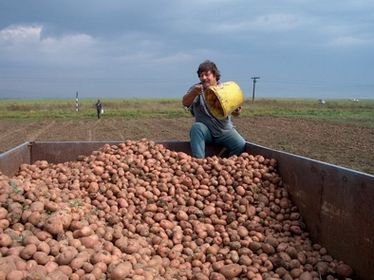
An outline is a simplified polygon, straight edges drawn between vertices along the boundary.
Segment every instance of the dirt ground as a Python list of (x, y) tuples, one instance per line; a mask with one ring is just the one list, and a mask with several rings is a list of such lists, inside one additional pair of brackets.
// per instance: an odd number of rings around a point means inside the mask
[[(241, 117), (234, 120), (237, 129), (247, 141), (276, 149), (339, 165), (368, 173), (374, 174), (374, 129), (346, 125), (327, 123), (316, 121), (285, 118), (257, 117), (245, 118)], [(98, 120), (94, 119), (80, 120), (76, 121), (52, 120), (21, 122), (6, 120), (0, 120), (0, 152), (6, 151), (26, 141), (44, 140), (53, 141), (89, 141), (98, 140), (103, 141), (107, 140), (118, 141), (129, 139), (137, 140), (143, 138), (157, 141), (164, 140), (188, 140), (188, 134), (193, 118), (161, 119), (139, 119), (105, 118)]]

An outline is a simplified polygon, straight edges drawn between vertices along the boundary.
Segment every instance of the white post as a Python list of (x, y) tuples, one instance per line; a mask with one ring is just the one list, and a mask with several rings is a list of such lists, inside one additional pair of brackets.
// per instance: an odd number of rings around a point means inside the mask
[(76, 112), (79, 112), (79, 105), (78, 92), (76, 92)]

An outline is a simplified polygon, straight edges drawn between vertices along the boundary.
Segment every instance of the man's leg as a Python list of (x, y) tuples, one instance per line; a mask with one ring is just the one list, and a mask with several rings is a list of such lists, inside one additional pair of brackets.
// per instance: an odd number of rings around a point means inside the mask
[(234, 129), (232, 129), (231, 131), (225, 132), (219, 137), (215, 139), (215, 143), (216, 143), (225, 147), (229, 149), (230, 153), (229, 156), (236, 155), (240, 155), (245, 149), (245, 144), (246, 142), (244, 138)]
[(202, 123), (198, 122), (195, 122), (192, 126), (191, 130), (190, 131), (191, 146), (192, 156), (196, 158), (204, 158), (205, 156), (205, 144), (208, 143), (212, 142), (212, 137), (210, 132), (207, 126)]

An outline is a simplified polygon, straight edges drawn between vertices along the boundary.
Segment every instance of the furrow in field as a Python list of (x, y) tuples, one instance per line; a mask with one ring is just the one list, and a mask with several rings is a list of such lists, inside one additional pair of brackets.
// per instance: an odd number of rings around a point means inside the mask
[(25, 129), (24, 126), (20, 127), (15, 129), (14, 126), (5, 126), (7, 127), (3, 127), (0, 136), (0, 141), (5, 141), (6, 143), (7, 138), (12, 138), (16, 135), (23, 131)]
[(38, 140), (39, 136), (40, 136), (47, 131), (49, 131), (55, 124), (56, 123), (55, 120), (53, 120), (48, 123), (44, 124), (42, 124), (34, 130), (33, 130), (28, 133), (27, 137), (29, 141), (33, 141)]

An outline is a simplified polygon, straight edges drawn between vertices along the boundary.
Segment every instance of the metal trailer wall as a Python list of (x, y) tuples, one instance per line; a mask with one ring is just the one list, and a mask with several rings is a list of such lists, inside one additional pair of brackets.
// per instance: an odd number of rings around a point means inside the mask
[[(297, 205), (314, 242), (317, 242), (327, 248), (330, 254), (336, 258), (342, 260), (354, 269), (359, 279), (371, 280), (374, 266), (374, 176), (307, 158), (271, 149), (251, 143), (247, 143), (246, 148), (247, 152), (277, 159), (279, 173), (292, 198), (293, 202)], [(0, 171), (9, 176), (15, 174), (22, 163), (31, 163), (43, 159), (53, 163), (75, 160), (78, 155), (87, 155), (96, 150), (106, 143), (111, 144), (119, 144), (114, 142), (41, 142), (25, 143), (7, 152), (0, 155)], [(159, 142), (172, 150), (190, 153), (189, 142)], [(207, 155), (213, 155), (222, 152), (220, 147), (207, 146)]]
[(31, 155), (30, 148), (31, 150), (31, 145), (28, 141), (16, 147), (1, 154), (0, 155), (0, 172), (8, 176), (11, 176), (15, 174), (22, 163), (31, 163)]
[(313, 241), (317, 242), (327, 248), (330, 254), (336, 258), (350, 265), (355, 271), (359, 279), (372, 280), (374, 267), (374, 176), (364, 173), (287, 153), (248, 143), (246, 150), (252, 153), (274, 158), (278, 160), (278, 171), (291, 196), (292, 200), (298, 207)]

